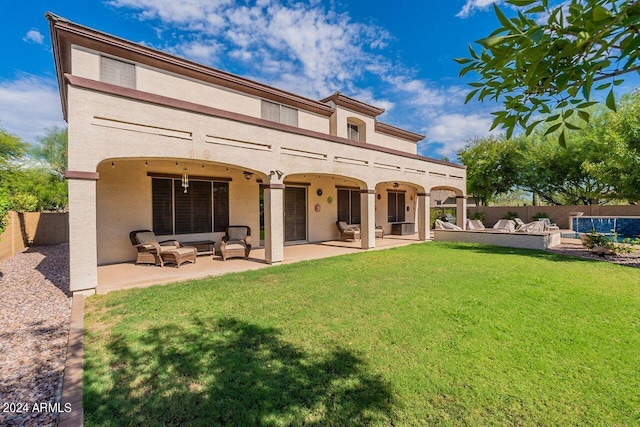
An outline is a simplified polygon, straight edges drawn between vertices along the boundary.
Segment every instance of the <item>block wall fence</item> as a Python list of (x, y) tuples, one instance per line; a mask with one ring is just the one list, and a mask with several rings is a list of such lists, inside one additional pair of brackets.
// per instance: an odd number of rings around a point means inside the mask
[(68, 223), (68, 213), (42, 213), (38, 212), (20, 213), (10, 211), (7, 216), (8, 225), (0, 236), (0, 261), (4, 261), (17, 253), (24, 251), (28, 246), (41, 246), (54, 245), (64, 243), (68, 243), (69, 228)]

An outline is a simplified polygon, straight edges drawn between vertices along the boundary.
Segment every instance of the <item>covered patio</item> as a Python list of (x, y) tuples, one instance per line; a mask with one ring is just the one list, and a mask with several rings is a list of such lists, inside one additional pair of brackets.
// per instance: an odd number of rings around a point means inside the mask
[[(163, 267), (148, 265), (137, 265), (133, 262), (111, 264), (97, 267), (98, 283), (96, 290), (97, 294), (105, 294), (111, 291), (165, 284), (182, 281), (270, 267), (265, 258), (265, 250), (263, 246), (252, 250), (248, 260), (237, 258), (224, 261), (218, 256), (198, 256), (196, 264), (188, 263), (182, 264), (179, 269), (171, 265)], [(348, 242), (332, 240), (328, 241), (285, 246), (283, 264), (286, 264), (359, 252), (363, 251), (360, 241)], [(378, 250), (407, 245), (421, 242), (418, 233), (410, 235), (386, 235), (381, 239), (376, 239), (376, 247), (368, 250)]]

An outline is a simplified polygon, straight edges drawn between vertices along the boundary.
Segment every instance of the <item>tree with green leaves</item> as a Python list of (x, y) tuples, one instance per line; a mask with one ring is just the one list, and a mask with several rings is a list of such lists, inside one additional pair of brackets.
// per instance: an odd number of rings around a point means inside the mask
[(516, 138), (521, 156), (521, 163), (518, 186), (538, 195), (545, 202), (556, 205), (578, 205), (599, 204), (618, 199), (616, 188), (591, 169), (588, 165), (608, 162), (607, 143), (600, 136), (600, 131), (591, 125), (581, 130), (569, 132), (564, 147), (557, 145), (557, 135), (543, 135), (542, 131), (535, 132), (528, 137), (523, 135)]
[(44, 162), (52, 172), (58, 176), (60, 180), (64, 180), (64, 174), (67, 169), (68, 147), (68, 129), (55, 126), (46, 129), (44, 136), (38, 138), (39, 144), (32, 147), (30, 152), (31, 156)]
[(477, 41), (480, 49), (469, 47), (471, 57), (455, 59), (463, 66), (460, 75), (476, 72), (480, 80), (470, 84), (473, 88), (467, 97), (467, 102), (475, 98), (481, 101), (488, 99), (503, 102), (504, 110), (496, 111), (492, 129), (500, 125), (505, 129), (508, 139), (519, 126), (529, 135), (537, 125), (544, 123), (546, 134), (556, 133), (560, 146), (566, 145), (568, 131), (578, 129), (581, 125), (572, 119), (577, 116), (583, 124), (590, 120), (589, 109), (597, 92), (606, 93), (606, 105), (612, 110), (617, 109), (613, 87), (622, 83), (624, 74), (640, 72), (640, 0), (570, 0), (551, 4), (550, 0), (506, 0), (507, 4), (516, 9), (515, 16), (509, 17), (498, 6), (493, 5), (500, 26), (487, 37)]
[(22, 158), (26, 152), (28, 145), (18, 137), (9, 133), (0, 127), (0, 173), (4, 170), (9, 170), (15, 167), (14, 162)]
[(584, 166), (593, 174), (598, 176), (600, 180), (607, 183), (616, 189), (619, 198), (635, 203), (640, 202), (640, 89), (623, 96), (620, 100), (617, 111), (604, 111), (600, 114), (596, 115), (592, 121), (593, 127), (598, 130), (600, 139), (606, 143), (606, 159), (599, 162), (590, 162)]
[(0, 128), (0, 233), (3, 232), (6, 226), (6, 215), (12, 206), (12, 199), (6, 185), (11, 181), (14, 174), (18, 167), (16, 162), (23, 157), (27, 149), (28, 145), (19, 138)]
[(502, 137), (489, 136), (489, 137), (471, 139), (464, 148), (460, 149), (457, 153), (459, 160), (467, 166), (467, 191), (476, 198), (478, 204), (486, 206), (496, 195), (505, 193), (511, 190), (517, 183), (521, 163), (520, 158), (521, 154), (513, 142)]

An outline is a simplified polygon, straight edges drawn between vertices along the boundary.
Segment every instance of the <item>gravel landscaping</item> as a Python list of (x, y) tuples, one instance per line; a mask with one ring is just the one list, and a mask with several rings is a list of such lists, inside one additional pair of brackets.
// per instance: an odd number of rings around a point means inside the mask
[(69, 271), (68, 244), (45, 247), (33, 247), (5, 261), (0, 264), (0, 365), (0, 426), (36, 425), (41, 426), (57, 425), (58, 412), (50, 412), (46, 405), (55, 405), (59, 400), (68, 339), (71, 301), (69, 290)]
[(580, 244), (572, 244), (564, 243), (549, 249), (550, 251), (568, 255), (614, 263), (624, 265), (631, 267), (640, 268), (640, 250), (630, 254), (610, 255), (601, 256), (593, 253), (588, 250)]

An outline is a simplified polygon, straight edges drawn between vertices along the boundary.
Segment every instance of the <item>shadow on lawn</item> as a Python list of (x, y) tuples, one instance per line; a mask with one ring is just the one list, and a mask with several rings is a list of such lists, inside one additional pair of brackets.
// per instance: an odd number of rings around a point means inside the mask
[(543, 259), (556, 262), (585, 263), (591, 263), (600, 262), (601, 260), (586, 258), (575, 255), (564, 254), (551, 251), (538, 250), (496, 246), (480, 244), (447, 242), (446, 244), (457, 250), (465, 250), (484, 254), (507, 255), (524, 256)]
[[(349, 350), (339, 348), (326, 355), (307, 353), (280, 339), (278, 329), (266, 328), (233, 319), (211, 321), (195, 318), (188, 327), (172, 325), (149, 329), (138, 341), (112, 335), (108, 348), (113, 366), (92, 366), (92, 360), (85, 360), (85, 415), (89, 424), (127, 425), (132, 424), (157, 425), (360, 425), (388, 421), (392, 408), (390, 386), (380, 377), (367, 372), (364, 362)], [(100, 384), (92, 376), (103, 369), (109, 369), (109, 380)]]

